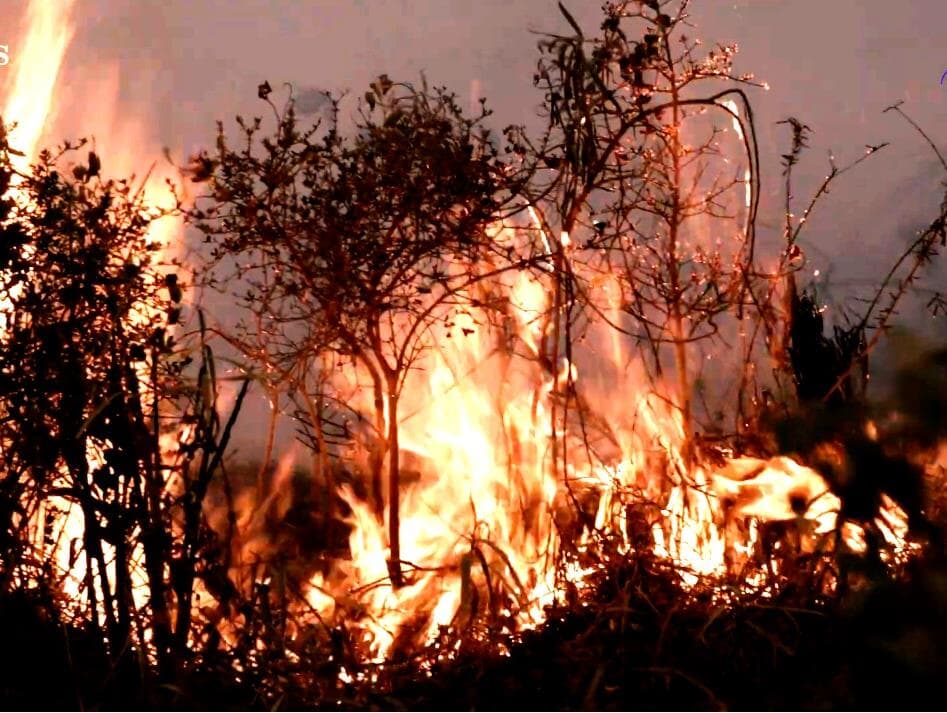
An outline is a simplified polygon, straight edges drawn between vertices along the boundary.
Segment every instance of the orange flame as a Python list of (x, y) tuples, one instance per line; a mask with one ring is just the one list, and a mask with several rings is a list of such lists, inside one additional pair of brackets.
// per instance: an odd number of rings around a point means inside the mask
[[(12, 47), (0, 117), (5, 125), (16, 124), (9, 136), (10, 145), (21, 155), (12, 156), (14, 168), (23, 173), (37, 157), (44, 141), (52, 137), (56, 140), (90, 131), (102, 132), (93, 145), (104, 158), (107, 173), (123, 177), (146, 168), (160, 148), (150, 140), (148, 123), (118, 105), (119, 70), (116, 66), (96, 66), (94, 71), (76, 73), (82, 77), (83, 86), (70, 88), (83, 96), (85, 110), (71, 106), (67, 112), (58, 99), (63, 95), (62, 72), (70, 46), (75, 36), (75, 0), (30, 0), (24, 14), (18, 43)], [(37, 556), (53, 562), (68, 600), (78, 603), (85, 584), (86, 558), (80, 556), (84, 523), (80, 508), (69, 500), (54, 495), (31, 509), (30, 529)], [(150, 225), (148, 237), (153, 242), (164, 247), (162, 257), (169, 260), (177, 252), (181, 235), (181, 223), (164, 218)], [(152, 171), (141, 187), (143, 200), (149, 205), (170, 207), (171, 196), (161, 189), (161, 180), (171, 174)], [(145, 581), (141, 567), (132, 567), (133, 593), (139, 605), (144, 605)], [(99, 453), (90, 451), (87, 457), (93, 467), (102, 461)], [(20, 200), (15, 179), (10, 192), (14, 200)], [(137, 319), (152, 319), (154, 314), (140, 314)]]
[[(819, 474), (785, 456), (768, 460), (737, 456), (721, 467), (687, 465), (683, 418), (660, 380), (648, 377), (641, 361), (627, 349), (616, 330), (600, 325), (589, 328), (587, 353), (547, 365), (539, 358), (549, 337), (550, 285), (525, 273), (491, 286), (508, 300), (507, 313), (500, 329), (457, 313), (449, 333), (441, 332), (406, 378), (401, 405), (400, 442), (407, 465), (403, 477), (401, 545), (407, 572), (407, 585), (396, 590), (388, 583), (388, 525), (347, 485), (339, 490), (350, 510), (350, 558), (309, 578), (305, 599), (326, 621), (345, 617), (363, 628), (368, 655), (382, 660), (400, 645), (420, 646), (433, 640), (445, 628), (472, 631), (488, 611), (495, 622), (512, 617), (519, 629), (538, 625), (561, 591), (558, 573), (580, 588), (590, 566), (564, 558), (564, 550), (591, 547), (591, 531), (606, 532), (620, 540), (625, 554), (643, 545), (630, 528), (626, 505), (633, 500), (652, 503), (660, 516), (650, 523), (650, 551), (679, 565), (687, 586), (728, 571), (727, 517), (806, 522), (815, 534), (834, 529), (838, 503)], [(42, 136), (83, 128), (101, 132), (96, 147), (113, 174), (140, 170), (151, 158), (148, 123), (118, 107), (118, 68), (98, 67), (82, 90), (89, 111), (71, 116), (74, 126), (56, 120), (55, 90), (73, 31), (73, 1), (30, 0), (25, 19), (27, 31), (18, 49), (4, 105), (3, 120), (19, 122), (13, 141), (25, 154), (22, 167), (34, 156)], [(75, 556), (82, 529), (81, 514), (68, 502), (51, 498), (36, 512), (34, 543), (64, 573), (66, 594), (81, 592), (85, 565)], [(264, 553), (269, 544), (258, 537), (265, 512), (286, 515), (295, 453), (290, 452), (280, 463), (269, 500), (249, 496), (239, 503), (237, 566)], [(614, 275), (584, 276), (597, 292), (600, 310), (615, 323), (622, 321), (620, 285)], [(595, 405), (594, 443), (585, 424), (571, 423), (566, 398), (582, 398)], [(897, 542), (905, 537), (905, 515), (889, 502), (879, 524), (886, 537)], [(167, 220), (153, 225), (151, 237), (175, 250), (180, 241), (180, 225)], [(143, 186), (147, 202), (161, 203), (157, 171)], [(587, 507), (591, 523), (568, 522), (564, 510)], [(562, 232), (558, 243), (569, 256), (580, 248), (574, 238)], [(339, 376), (348, 392), (360, 381), (354, 369)], [(501, 226), (496, 235), (515, 241), (517, 231)], [(552, 236), (540, 233), (547, 251), (551, 252)], [(744, 208), (750, 209), (749, 173)], [(855, 548), (858, 533), (848, 533)], [(573, 541), (562, 542), (564, 529)]]

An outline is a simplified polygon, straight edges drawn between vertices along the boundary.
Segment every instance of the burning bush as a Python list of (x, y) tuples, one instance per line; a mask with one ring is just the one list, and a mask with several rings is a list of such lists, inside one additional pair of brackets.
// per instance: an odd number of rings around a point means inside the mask
[[(599, 37), (587, 37), (563, 7), (575, 35), (544, 39), (535, 83), (544, 91), (546, 130), (537, 138), (511, 126), (502, 155), (480, 125), (487, 113), (467, 120), (449, 94), (378, 79), (356, 107), (350, 136), (341, 129), (339, 100), (324, 123), (301, 127), (291, 98), (282, 110), (272, 103), (269, 84), (259, 89), (277, 119), (273, 135), (264, 134), (262, 120), (241, 120), (239, 149), (220, 131), (217, 153), (195, 157), (191, 176), (209, 188), (190, 216), (213, 249), (208, 283), (238, 296), (250, 316), (226, 337), (247, 356), (246, 370), (299, 403), (317, 481), (331, 487), (338, 467), (368, 481), (368, 500), (347, 486), (339, 489), (349, 510), (349, 553), (310, 578), (304, 596), (326, 625), (356, 630), (355, 660), (410, 657), (425, 645), (471, 639), (495, 641), (541, 624), (546, 610), (566, 592), (578, 598), (609, 547), (631, 558), (646, 549), (675, 562), (685, 589), (709, 580), (773, 594), (805, 569), (814, 595), (827, 596), (839, 587), (838, 559), (855, 552), (903, 546), (904, 518), (921, 525), (919, 470), (885, 455), (903, 477), (860, 475), (854, 486), (823, 457), (879, 460), (887, 445), (847, 432), (866, 428), (864, 412), (816, 429), (808, 443), (791, 440), (809, 426), (764, 410), (764, 395), (777, 391), (781, 404), (821, 399), (858, 398), (851, 371), (867, 359), (866, 320), (829, 341), (810, 298), (796, 291), (801, 222), (789, 222), (775, 272), (757, 266), (754, 229), (758, 178), (752, 115), (743, 89), (753, 77), (731, 73), (732, 46), (701, 54), (694, 40), (671, 43), (685, 17), (651, 2), (609, 5)], [(728, 339), (739, 339), (737, 379), (715, 394), (706, 386), (718, 373), (706, 364)], [(786, 158), (787, 188), (808, 128), (792, 119), (793, 146)], [(736, 85), (700, 96), (701, 86), (724, 80)], [(723, 157), (735, 153), (744, 165), (735, 175)], [(400, 464), (408, 457), (419, 465), (408, 479)], [(386, 460), (390, 477), (385, 490), (379, 477)]]
[[(827, 640), (833, 653), (847, 654), (844, 613), (859, 622), (881, 601), (914, 601), (938, 610), (942, 542), (924, 492), (943, 433), (942, 358), (902, 380), (902, 391), (925, 396), (893, 405), (866, 404), (861, 371), (899, 302), (944, 237), (945, 213), (911, 244), (860, 319), (828, 336), (816, 300), (797, 286), (800, 230), (829, 183), (864, 159), (832, 171), (799, 221), (791, 216), (791, 179), (809, 128), (791, 118), (792, 146), (784, 158), (787, 204), (784, 240), (775, 256), (761, 256), (755, 237), (758, 158), (746, 75), (734, 75), (729, 45), (707, 51), (683, 35), (687, 2), (609, 2), (599, 34), (589, 37), (561, 5), (570, 34), (545, 37), (534, 82), (543, 94), (544, 131), (490, 133), (487, 108), (468, 118), (447, 90), (377, 79), (354, 105), (329, 96), (322, 121), (303, 123), (291, 98), (279, 108), (267, 82), (258, 88), (276, 123), (239, 119), (236, 142), (221, 125), (215, 152), (196, 155), (186, 173), (203, 194), (177, 208), (205, 240), (198, 280), (237, 299), (236, 324), (198, 317), (183, 331), (184, 272), (163, 263), (153, 227), (166, 211), (150, 209), (132, 181), (107, 180), (98, 154), (69, 144), (26, 169), (4, 137), (0, 147), (0, 409), (3, 614), (30, 611), (32, 630), (55, 649), (86, 645), (95, 682), (118, 670), (116, 689), (77, 686), (77, 695), (107, 701), (136, 676), (147, 683), (142, 701), (199, 706), (201, 684), (221, 685), (243, 705), (389, 705), (388, 694), (421, 705), (443, 701), (443, 684), (473, 671), (527, 701), (532, 680), (584, 704), (628, 705), (625, 675), (651, 700), (672, 687), (679, 705), (742, 703), (748, 694), (728, 681), (746, 671), (754, 692)], [(253, 383), (272, 406), (265, 452), (255, 468), (236, 466), (225, 457), (238, 414)], [(218, 377), (212, 335), (238, 351), (236, 391)], [(274, 458), (277, 422), (295, 418), (299, 449)], [(896, 634), (881, 632), (865, 646), (890, 655), (904, 648)], [(914, 661), (899, 661), (925, 685), (931, 672)], [(912, 618), (907, 627), (939, 658), (941, 642), (918, 635)], [(461, 699), (479, 707), (494, 700), (472, 693)], [(856, 679), (872, 667), (856, 664), (842, 674)], [(413, 699), (404, 682), (428, 682)]]

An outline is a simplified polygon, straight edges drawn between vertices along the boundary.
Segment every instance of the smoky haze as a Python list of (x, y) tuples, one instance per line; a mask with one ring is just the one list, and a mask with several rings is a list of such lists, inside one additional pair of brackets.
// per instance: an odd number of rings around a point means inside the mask
[[(231, 127), (234, 114), (262, 114), (255, 87), (266, 78), (277, 90), (284, 81), (298, 87), (308, 111), (319, 112), (321, 90), (361, 92), (381, 72), (399, 80), (416, 81), (423, 71), (432, 84), (445, 85), (466, 99), (484, 96), (495, 113), (495, 126), (532, 122), (541, 97), (532, 86), (538, 31), (567, 31), (555, 0), (80, 0), (74, 14), (78, 28), (61, 77), (62, 95), (56, 127), (74, 136), (106, 131), (83, 103), (97, 100), (69, 90), (85, 77), (112, 72), (119, 124), (124, 111), (146, 121), (156, 147), (166, 145), (180, 158), (213, 140), (216, 119)], [(796, 200), (806, 201), (828, 170), (827, 151), (832, 148), (840, 164), (856, 159), (868, 144), (893, 144), (842, 179), (814, 215), (802, 242), (809, 259), (808, 277), (818, 270), (827, 297), (838, 300), (880, 278), (896, 254), (934, 214), (941, 198), (942, 171), (929, 148), (904, 121), (882, 109), (898, 101), (940, 146), (947, 147), (947, 87), (938, 83), (947, 65), (947, 11), (942, 0), (793, 0), (692, 0), (693, 32), (706, 43), (737, 42), (736, 71), (753, 73), (771, 86), (770, 91), (750, 89), (762, 158), (763, 200), (760, 222), (762, 240), (779, 237), (782, 194), (779, 158), (788, 145), (788, 132), (775, 122), (795, 115), (815, 130), (796, 179)], [(5, 0), (0, 8), (0, 44), (8, 44), (12, 67), (17, 58), (18, 22), (27, 3), (22, 0)], [(570, 11), (591, 33), (601, 21), (600, 0), (567, 0)], [(947, 338), (944, 326), (916, 315), (911, 323), (932, 337)], [(47, 136), (48, 143), (66, 136)]]

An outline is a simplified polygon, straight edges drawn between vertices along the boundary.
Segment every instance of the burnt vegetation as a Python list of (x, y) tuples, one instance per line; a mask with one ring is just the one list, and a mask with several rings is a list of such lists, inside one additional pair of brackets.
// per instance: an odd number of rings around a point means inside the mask
[[(539, 130), (494, 129), (484, 101), (471, 116), (448, 89), (379, 78), (359, 97), (320, 96), (321, 118), (307, 121), (289, 93), (259, 85), (264, 116), (219, 126), (216, 145), (183, 167), (174, 211), (145, 205), (139, 181), (108, 179), (108, 161), (83, 141), (44, 152), (27, 168), (15, 148), (16, 130), (0, 129), (0, 617), (7, 638), (0, 663), (0, 701), (21, 708), (465, 709), (804, 708), (930, 705), (946, 670), (943, 460), (947, 383), (943, 349), (917, 356), (899, 375), (894, 397), (868, 398), (869, 360), (946, 241), (947, 200), (848, 319), (827, 323), (818, 294), (802, 282), (805, 234), (832, 183), (884, 147), (876, 145), (848, 165), (835, 165), (800, 213), (794, 202), (793, 169), (802, 160), (811, 129), (793, 117), (784, 165), (785, 225), (768, 245), (755, 232), (761, 180), (751, 101), (757, 80), (734, 72), (730, 45), (706, 50), (690, 36), (686, 0), (607, 2), (600, 28), (585, 31), (561, 4), (562, 34), (542, 36), (534, 81), (541, 104)], [(401, 446), (407, 389), (443, 341), (483, 333), (503, 368), (518, 360), (538, 376), (533, 408), (543, 466), (563, 491), (549, 504), (510, 475), (509, 489), (527, 526), (550, 510), (555, 595), (537, 627), (522, 626), (536, 572), (517, 572), (505, 547), (478, 515), (452, 562), (413, 562), (402, 554), (403, 494), (431, 464)], [(682, 448), (649, 456), (647, 480), (603, 497), (606, 486), (570, 477), (582, 465), (615, 460), (622, 434), (573, 367), (604, 332), (641, 361), (641, 388), (676, 415)], [(817, 533), (807, 511), (825, 493), (789, 492), (786, 518), (754, 520), (748, 502), (763, 495), (748, 488), (721, 496), (704, 476), (736, 455), (765, 460), (786, 455), (819, 471), (839, 503), (835, 528)], [(384, 662), (375, 661), (366, 593), (415, 587), (432, 569), (460, 573), (456, 614), (430, 641), (422, 637), (433, 615), (421, 610), (397, 632)], [(719, 499), (716, 523), (725, 543), (755, 541), (711, 576), (658, 553), (655, 540), (669, 499), (682, 491), (687, 513), (700, 498)], [(355, 500), (366, 502), (387, 535), (387, 577), (333, 597), (336, 615), (324, 616), (308, 594), (346, 568)], [(232, 458), (234, 432), (246, 400), (256, 390), (270, 406), (263, 454)], [(196, 248), (183, 265), (172, 259), (151, 228), (170, 219), (184, 219)], [(543, 288), (529, 340), (518, 332), (512, 286), (522, 277)], [(275, 452), (277, 422), (292, 418), (303, 459), (293, 464)], [(893, 503), (905, 514), (908, 552), (893, 545), (880, 511)], [(236, 305), (227, 315), (197, 301), (202, 289)], [(844, 527), (858, 525), (864, 546), (851, 547)], [(733, 477), (748, 482), (764, 469), (759, 465)], [(936, 316), (942, 305), (936, 292), (926, 305)]]

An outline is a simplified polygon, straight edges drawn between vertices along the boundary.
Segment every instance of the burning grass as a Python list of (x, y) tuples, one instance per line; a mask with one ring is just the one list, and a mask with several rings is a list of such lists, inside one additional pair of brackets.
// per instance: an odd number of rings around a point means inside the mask
[[(904, 296), (944, 239), (945, 212), (911, 243), (860, 320), (828, 336), (814, 297), (795, 283), (804, 260), (798, 234), (826, 186), (865, 158), (832, 171), (799, 221), (791, 215), (792, 174), (808, 129), (796, 119), (785, 167), (787, 206), (783, 243), (764, 257), (754, 234), (760, 181), (746, 76), (732, 73), (733, 47), (706, 54), (676, 32), (686, 21), (686, 2), (609, 4), (599, 35), (589, 39), (562, 8), (574, 35), (544, 38), (535, 82), (544, 92), (546, 128), (537, 138), (509, 127), (501, 150), (482, 113), (468, 118), (449, 92), (377, 78), (345, 127), (335, 98), (324, 122), (305, 126), (290, 102), (278, 108), (266, 82), (258, 90), (276, 118), (272, 135), (261, 120), (240, 120), (235, 144), (221, 125), (216, 152), (197, 155), (180, 177), (201, 193), (167, 210), (150, 210), (153, 183), (107, 180), (98, 152), (79, 158), (75, 144), (24, 159), (4, 132), (0, 152), (4, 196), (0, 381), (3, 531), (0, 618), (36, 646), (4, 668), (3, 693), (19, 705), (293, 708), (494, 707), (684, 708), (874, 706), (881, 700), (879, 671), (917, 695), (931, 692), (944, 663), (943, 638), (923, 624), (942, 620), (944, 554), (941, 515), (944, 388), (941, 353), (901, 379), (902, 398), (872, 405), (865, 397), (867, 359)], [(265, 451), (255, 468), (237, 466), (229, 456), (234, 427), (251, 387), (265, 394), (271, 410)], [(236, 322), (210, 320), (200, 308), (186, 328), (184, 273), (234, 299)], [(186, 271), (170, 263), (168, 212), (184, 217), (204, 239), (205, 252)], [(67, 686), (44, 700), (30, 671), (44, 649)], [(276, 425), (290, 417), (300, 442), (287, 453), (275, 452)], [(70, 28), (43, 19), (33, 30), (62, 44)], [(709, 81), (731, 83), (724, 92), (700, 94)], [(54, 85), (61, 51), (42, 77)], [(218, 375), (223, 352), (236, 368)]]

